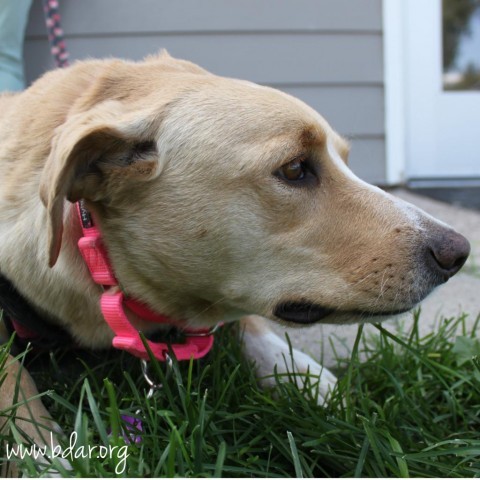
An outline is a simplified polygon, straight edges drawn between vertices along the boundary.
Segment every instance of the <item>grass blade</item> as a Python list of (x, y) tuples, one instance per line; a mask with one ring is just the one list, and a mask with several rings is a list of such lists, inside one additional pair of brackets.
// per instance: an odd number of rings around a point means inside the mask
[(224, 475), (222, 475), (223, 467), (226, 455), (226, 444), (225, 442), (221, 442), (218, 453), (216, 462), (215, 467), (214, 477), (216, 478), (220, 478)]
[(289, 443), (293, 461), (295, 470), (295, 474), (297, 478), (304, 478), (303, 472), (296, 445), (294, 438), (291, 432), (287, 430), (287, 435)]

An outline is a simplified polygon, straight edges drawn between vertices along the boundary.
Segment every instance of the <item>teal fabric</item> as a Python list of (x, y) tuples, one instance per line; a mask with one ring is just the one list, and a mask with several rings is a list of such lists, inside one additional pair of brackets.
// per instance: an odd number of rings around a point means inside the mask
[(23, 50), (24, 38), (28, 15), (32, 0), (0, 0), (0, 92), (5, 91), (16, 91), (21, 90), (25, 87), (23, 57)]

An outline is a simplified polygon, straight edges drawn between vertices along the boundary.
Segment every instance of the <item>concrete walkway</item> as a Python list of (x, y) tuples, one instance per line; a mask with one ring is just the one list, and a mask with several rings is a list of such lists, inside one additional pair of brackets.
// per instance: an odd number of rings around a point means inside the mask
[[(391, 193), (419, 207), (439, 219), (449, 224), (456, 230), (468, 238), (472, 247), (472, 251), (467, 263), (459, 274), (437, 289), (421, 303), (420, 330), (422, 334), (427, 334), (435, 328), (435, 323), (442, 317), (452, 317), (464, 313), (468, 314), (468, 323), (472, 324), (480, 313), (480, 211), (470, 210), (454, 206), (425, 197), (414, 194), (402, 189), (394, 189)], [(353, 346), (357, 330), (357, 325), (317, 325), (300, 329), (294, 329), (286, 328), (275, 325), (274, 329), (283, 337), (285, 330), (291, 338), (293, 346), (308, 353), (317, 359), (322, 358), (324, 366), (334, 366), (336, 362), (330, 341), (334, 344), (335, 349), (340, 356), (348, 357), (349, 351)], [(406, 314), (401, 321), (407, 330), (412, 321), (412, 314)], [(398, 320), (384, 322), (384, 326), (391, 330), (398, 328)], [(375, 334), (376, 329), (368, 325), (365, 329)]]

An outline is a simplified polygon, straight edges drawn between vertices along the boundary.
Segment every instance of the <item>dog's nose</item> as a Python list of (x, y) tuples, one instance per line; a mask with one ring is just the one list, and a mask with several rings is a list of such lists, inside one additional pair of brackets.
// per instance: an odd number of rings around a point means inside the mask
[(435, 270), (443, 276), (444, 282), (457, 273), (465, 263), (470, 253), (470, 245), (467, 239), (462, 235), (452, 230), (449, 230), (430, 239), (428, 247), (428, 254), (430, 257), (430, 263)]

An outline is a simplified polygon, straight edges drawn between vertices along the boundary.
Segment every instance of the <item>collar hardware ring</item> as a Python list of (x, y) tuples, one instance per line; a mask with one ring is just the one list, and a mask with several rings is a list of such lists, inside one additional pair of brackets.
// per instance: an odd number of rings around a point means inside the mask
[[(147, 361), (142, 359), (141, 362), (141, 367), (143, 376), (149, 388), (147, 395), (148, 399), (152, 398), (153, 394), (157, 391), (163, 388), (163, 383), (157, 383), (153, 380), (149, 371), (149, 365)], [(168, 379), (171, 374), (173, 365), (173, 361), (169, 354), (165, 352), (164, 355), (167, 369), (166, 374), (166, 379)]]

